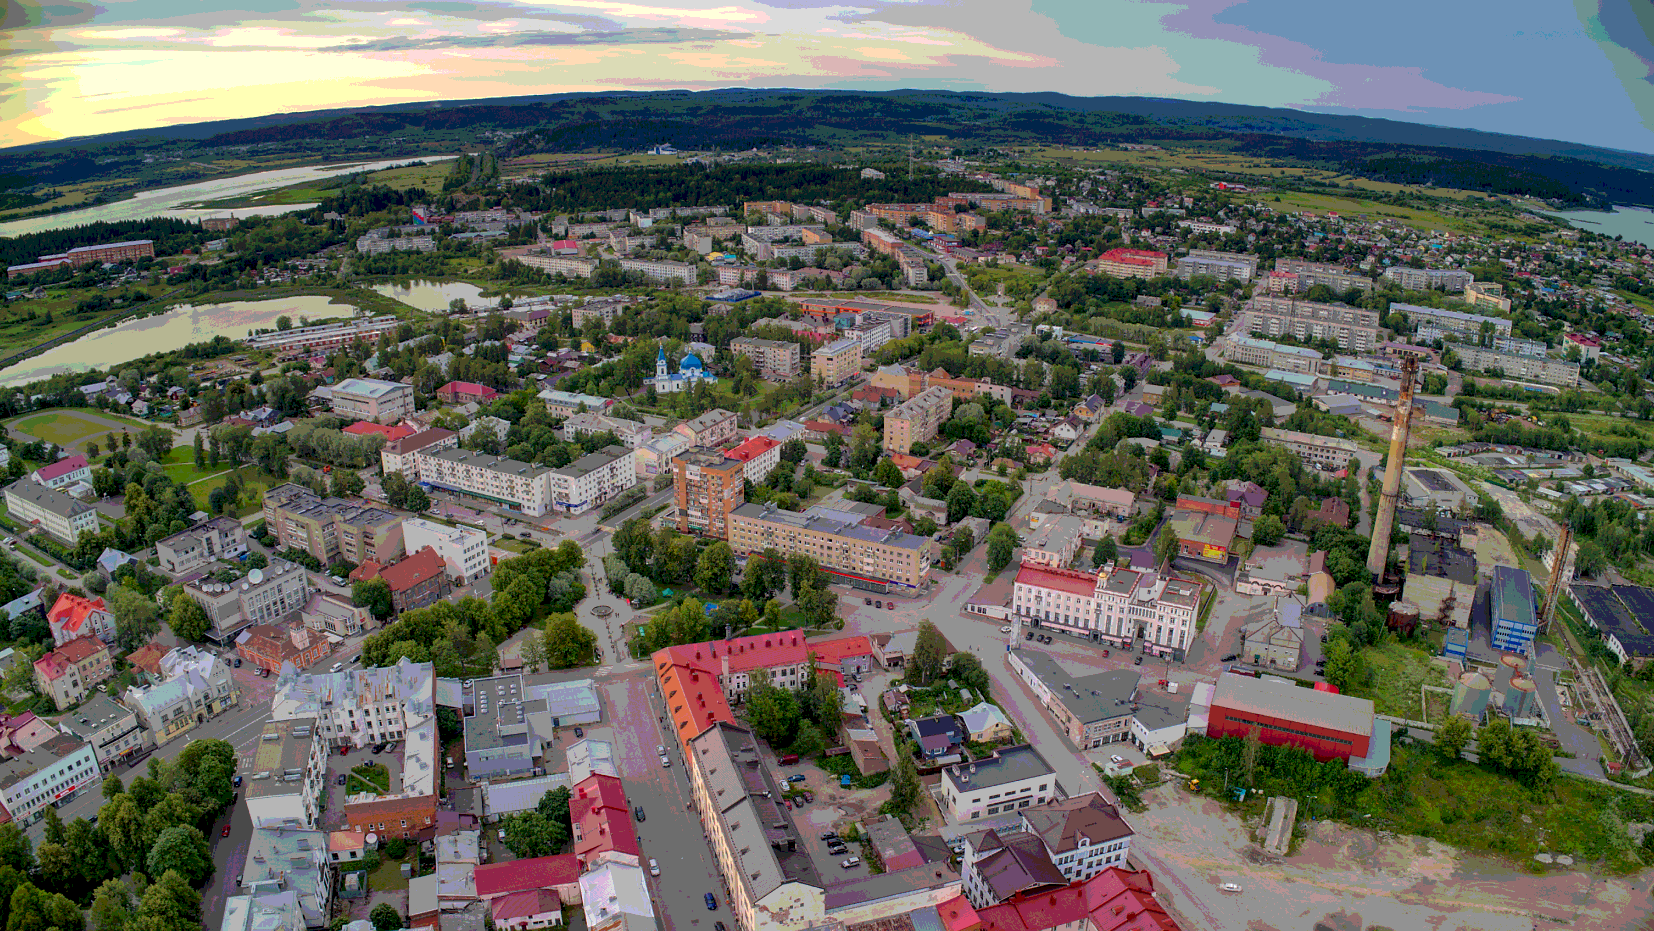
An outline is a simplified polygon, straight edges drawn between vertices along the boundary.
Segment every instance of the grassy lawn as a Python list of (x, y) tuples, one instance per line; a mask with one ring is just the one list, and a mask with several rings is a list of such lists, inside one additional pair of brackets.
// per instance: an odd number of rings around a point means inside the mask
[(1420, 685), (1449, 686), (1445, 670), (1421, 650), (1391, 642), (1379, 647), (1364, 649), (1360, 655), (1365, 670), (1357, 676), (1364, 681), (1351, 684), (1350, 694), (1373, 699), (1376, 713), (1399, 716), (1411, 720), (1421, 720)]
[(372, 792), (379, 795), (389, 794), (389, 772), (382, 764), (366, 763), (355, 767), (350, 771), (346, 789), (347, 795), (362, 792)]
[(408, 885), (408, 880), (401, 875), (401, 865), (404, 861), (385, 858), (380, 867), (368, 875), (368, 888), (370, 892), (400, 891), (406, 892)]
[(502, 538), (492, 543), (493, 546), (523, 555), (529, 554), (540, 547), (518, 539)]
[[(262, 507), (262, 495), (265, 490), (283, 482), (259, 470), (243, 467), (242, 473), (246, 480), (246, 487), (257, 491), (252, 503), (244, 505), (236, 511), (235, 517), (244, 517), (257, 511)], [(188, 485), (188, 487), (201, 510), (208, 510), (211, 492), (227, 483), (230, 473), (229, 469)]]
[[(99, 441), (112, 431), (107, 424), (99, 422), (80, 412), (68, 408), (34, 413), (12, 422), (10, 426), (30, 436), (63, 447), (73, 447), (87, 440)], [(153, 425), (117, 415), (100, 412), (95, 415), (127, 426), (130, 431), (139, 431)]]

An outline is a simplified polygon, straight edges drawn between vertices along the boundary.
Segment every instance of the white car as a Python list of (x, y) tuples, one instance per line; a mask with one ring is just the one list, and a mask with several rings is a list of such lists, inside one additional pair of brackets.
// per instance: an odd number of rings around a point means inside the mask
[(661, 765), (665, 768), (669, 768), (671, 764), (670, 758), (663, 754), (660, 758)]
[(861, 864), (861, 858), (852, 856), (841, 862), (841, 867), (845, 869), (853, 868)]
[(652, 876), (660, 876), (660, 869), (656, 859), (651, 858), (648, 863), (649, 867), (649, 871)]
[(1014, 629), (1009, 625), (1000, 627), (1000, 633), (1010, 633)]
[(1122, 756), (1116, 755), (1112, 755), (1110, 759), (1113, 764), (1118, 765), (1124, 765), (1127, 761)]
[(1220, 890), (1224, 892), (1233, 893), (1238, 893), (1242, 891), (1242, 887), (1237, 883), (1231, 882), (1227, 882), (1220, 885)]

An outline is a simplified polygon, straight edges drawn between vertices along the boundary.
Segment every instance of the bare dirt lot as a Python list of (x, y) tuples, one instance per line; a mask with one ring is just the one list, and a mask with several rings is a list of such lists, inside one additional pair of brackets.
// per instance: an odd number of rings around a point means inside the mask
[[(1643, 928), (1651, 915), (1648, 876), (1599, 878), (1589, 866), (1543, 876), (1527, 875), (1506, 862), (1468, 855), (1428, 839), (1380, 836), (1327, 821), (1313, 823), (1298, 852), (1281, 861), (1266, 855), (1248, 838), (1246, 827), (1214, 801), (1190, 797), (1179, 788), (1166, 786), (1144, 796), (1150, 810), (1131, 819), (1138, 832), (1131, 848), (1134, 861), (1154, 874), (1158, 894), (1189, 926), (1220, 931), (1355, 931), (1378, 928), (1442, 931), (1534, 931), (1545, 927), (1585, 930)], [(1217, 888), (1228, 881), (1241, 885), (1241, 893), (1225, 894)]]

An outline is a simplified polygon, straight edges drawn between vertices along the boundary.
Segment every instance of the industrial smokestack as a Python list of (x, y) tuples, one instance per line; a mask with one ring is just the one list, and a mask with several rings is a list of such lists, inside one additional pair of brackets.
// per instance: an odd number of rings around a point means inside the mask
[(1367, 560), (1367, 567), (1375, 583), (1382, 582), (1390, 549), (1390, 542), (1398, 499), (1413, 410), (1412, 397), (1417, 361), (1409, 355), (1402, 362), (1399, 390), (1386, 469)]

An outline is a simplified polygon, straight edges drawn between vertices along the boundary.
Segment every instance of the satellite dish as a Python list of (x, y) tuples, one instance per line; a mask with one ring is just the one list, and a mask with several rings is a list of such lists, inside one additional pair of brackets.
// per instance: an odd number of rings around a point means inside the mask
[(255, 568), (249, 571), (248, 578), (252, 584), (260, 584), (263, 580), (263, 569)]
[(366, 845), (370, 847), (376, 846), (378, 839), (377, 834), (371, 832), (366, 835), (365, 840)]

